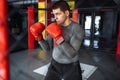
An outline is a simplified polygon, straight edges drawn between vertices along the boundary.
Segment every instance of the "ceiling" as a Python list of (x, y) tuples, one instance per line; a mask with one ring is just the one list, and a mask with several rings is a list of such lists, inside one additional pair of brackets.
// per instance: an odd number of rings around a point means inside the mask
[[(75, 2), (75, 8), (89, 8), (98, 7), (96, 8), (100, 7), (98, 8), (105, 7), (120, 7), (120, 0), (74, 0)], [(37, 4), (39, 0), (6, 0), (8, 1), (8, 5), (10, 5), (14, 7), (21, 7), (21, 4), (23, 6), (24, 5), (25, 6), (33, 4)], [(57, 0), (50, 0), (53, 1), (59, 1)], [(64, 0), (67, 1), (71, 1), (69, 0)]]
[(112, 7), (119, 6), (120, 4), (120, 0), (75, 0), (76, 5), (74, 6), (77, 8), (85, 8), (98, 7)]

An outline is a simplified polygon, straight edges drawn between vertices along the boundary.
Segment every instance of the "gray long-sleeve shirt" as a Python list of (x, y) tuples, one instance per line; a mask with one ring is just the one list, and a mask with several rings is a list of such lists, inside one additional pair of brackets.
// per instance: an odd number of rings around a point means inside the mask
[(45, 40), (40, 41), (40, 44), (43, 50), (45, 50), (46, 54), (48, 52), (52, 52), (52, 55), (53, 59), (59, 63), (67, 64), (68, 63), (76, 62), (78, 60), (78, 56), (79, 52), (78, 52), (80, 48), (82, 41), (84, 37), (84, 31), (82, 27), (78, 24), (72, 21), (73, 22), (69, 23), (71, 24), (66, 27), (61, 26), (63, 36), (64, 36), (65, 41), (61, 44), (58, 46), (53, 46), (54, 44), (53, 45), (53, 40), (49, 35), (45, 38), (47, 39)]

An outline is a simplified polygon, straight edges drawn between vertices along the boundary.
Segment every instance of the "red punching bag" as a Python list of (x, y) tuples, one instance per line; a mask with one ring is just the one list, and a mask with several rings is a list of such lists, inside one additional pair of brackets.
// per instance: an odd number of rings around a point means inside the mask
[(5, 0), (0, 0), (0, 6), (1, 4), (0, 11), (0, 80), (9, 80), (9, 76), (8, 63), (8, 40), (7, 25), (7, 1)]
[(28, 8), (28, 49), (34, 49), (34, 38), (30, 31), (30, 27), (34, 22), (34, 8), (30, 6)]
[(72, 20), (78, 23), (79, 19), (78, 13), (78, 9), (74, 9), (72, 12)]
[(120, 19), (119, 17), (118, 28), (118, 38), (117, 43), (116, 56), (117, 59), (120, 63)]

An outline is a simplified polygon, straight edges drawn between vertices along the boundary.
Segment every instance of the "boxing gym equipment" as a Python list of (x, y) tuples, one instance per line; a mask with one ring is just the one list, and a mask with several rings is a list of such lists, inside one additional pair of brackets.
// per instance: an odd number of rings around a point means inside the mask
[(45, 28), (45, 25), (44, 24), (40, 22), (37, 22), (33, 24), (30, 28), (30, 30), (32, 34), (37, 41), (39, 41), (43, 39), (42, 33)]
[(34, 8), (32, 7), (28, 7), (28, 49), (34, 49), (34, 38), (31, 33), (30, 31), (30, 27), (34, 22)]
[(120, 63), (120, 20), (119, 18), (118, 25), (118, 36), (117, 45), (116, 54), (116, 58)]
[(79, 18), (78, 9), (74, 9), (72, 12), (72, 20), (78, 23), (79, 19), (77, 18)]
[(5, 0), (0, 0), (0, 6), (1, 4), (0, 11), (0, 80), (9, 80), (9, 68), (8, 53), (8, 39), (7, 24), (7, 1)]
[(62, 31), (59, 25), (60, 24), (54, 23), (50, 23), (52, 24), (49, 24), (45, 30), (47, 34), (48, 34), (53, 37), (54, 41), (54, 44), (57, 46), (61, 44), (63, 41), (64, 43), (64, 38), (62, 34)]

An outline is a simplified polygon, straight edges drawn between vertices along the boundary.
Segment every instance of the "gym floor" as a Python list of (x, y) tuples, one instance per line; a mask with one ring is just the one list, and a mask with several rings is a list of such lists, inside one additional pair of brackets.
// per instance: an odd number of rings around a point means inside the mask
[[(38, 48), (37, 49), (29, 50), (23, 50), (18, 52), (14, 52), (10, 54), (10, 80), (44, 80), (44, 75), (40, 74), (39, 74), (33, 71), (49, 63), (51, 58), (51, 54), (46, 54), (43, 52)], [(90, 76), (83, 80), (120, 80), (120, 63), (116, 60), (116, 56), (114, 52), (97, 51), (93, 50), (87, 50), (81, 49), (80, 52), (80, 63), (82, 63), (96, 67), (96, 69)], [(44, 72), (44, 69), (43, 70)]]

